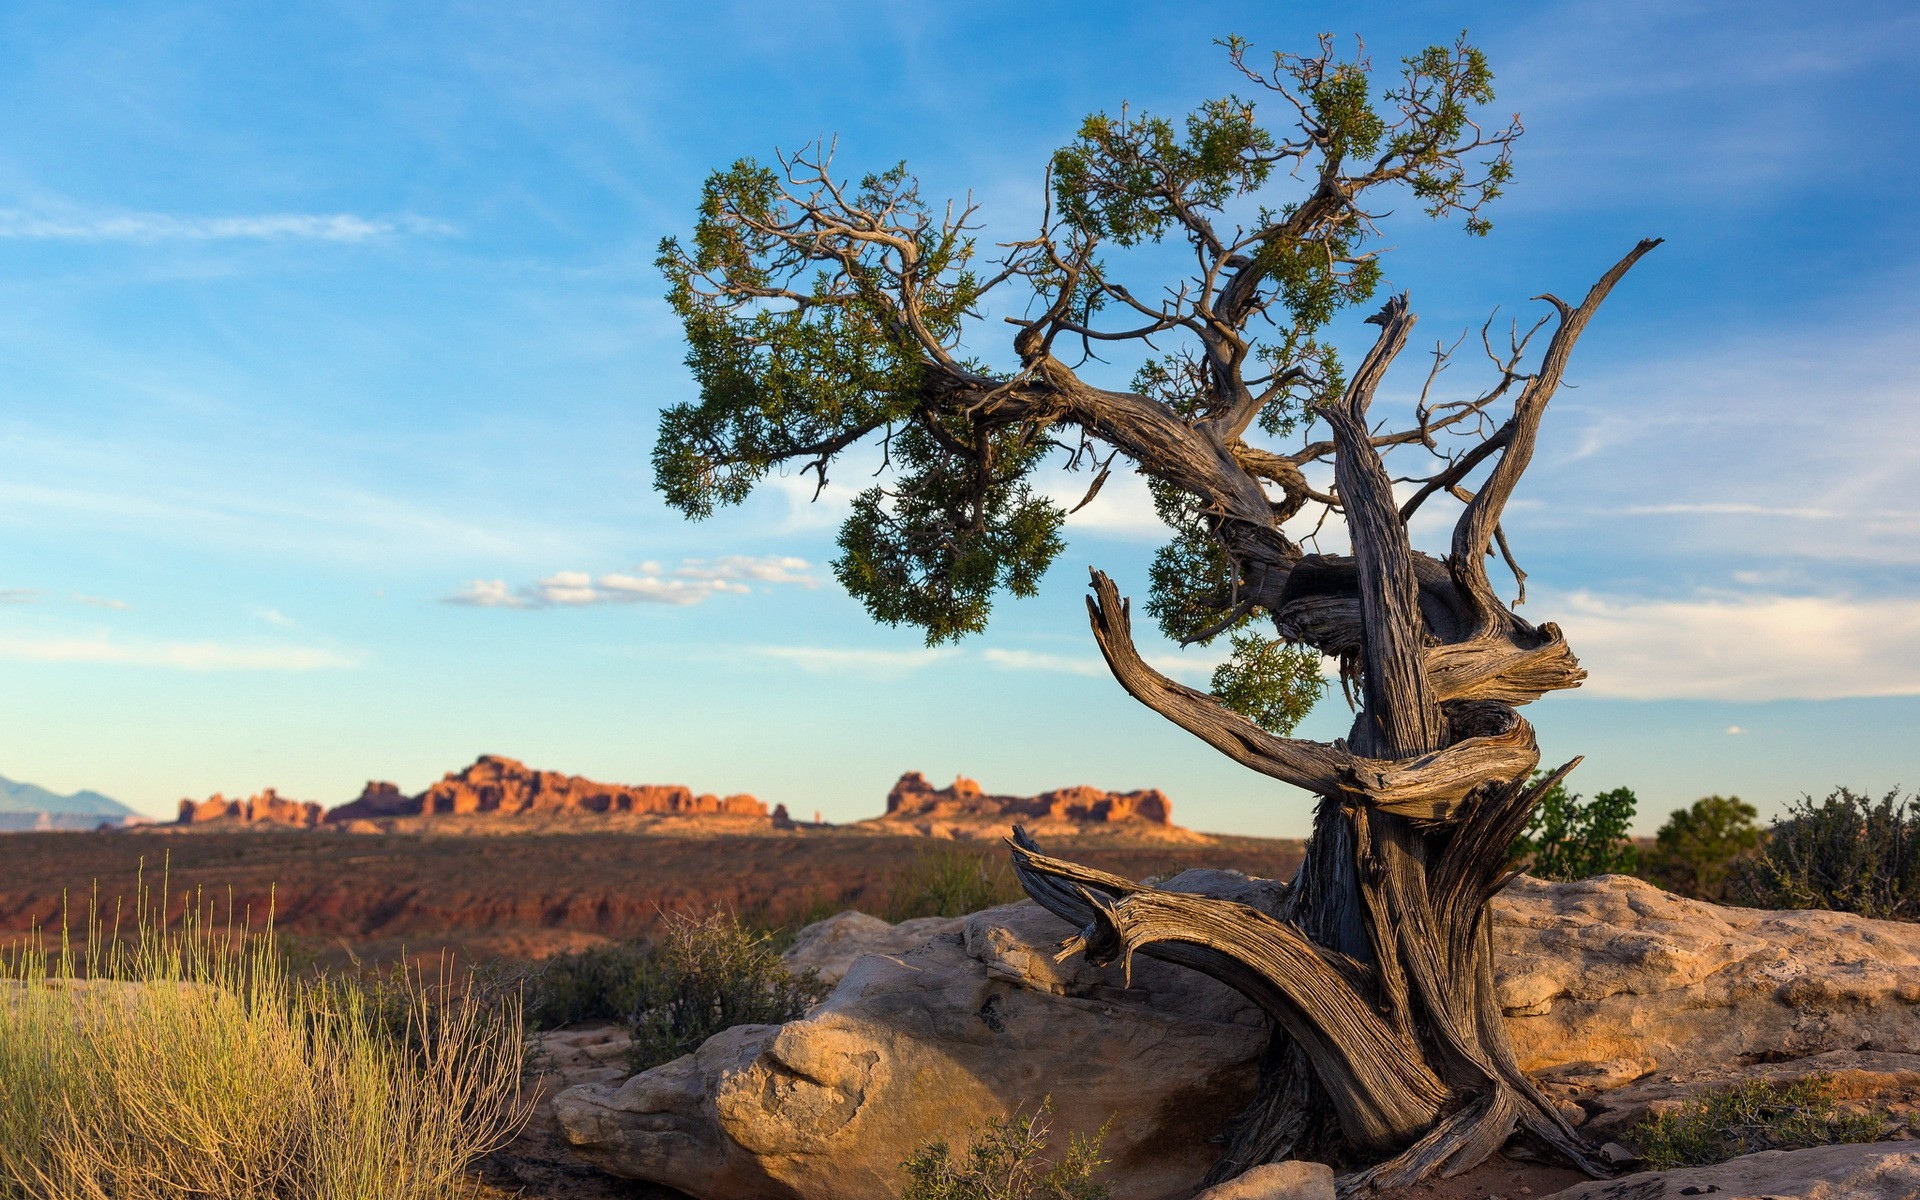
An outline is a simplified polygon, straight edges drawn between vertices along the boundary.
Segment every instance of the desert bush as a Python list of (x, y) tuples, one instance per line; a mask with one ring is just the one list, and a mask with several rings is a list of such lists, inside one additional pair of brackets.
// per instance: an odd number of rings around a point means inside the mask
[(1531, 874), (1544, 879), (1573, 880), (1611, 873), (1631, 873), (1638, 864), (1638, 852), (1625, 835), (1638, 803), (1634, 792), (1624, 787), (1599, 793), (1589, 801), (1557, 784), (1547, 792), (1509, 852), (1513, 860), (1526, 863)]
[(692, 1052), (711, 1035), (739, 1024), (780, 1024), (801, 1017), (826, 991), (812, 971), (797, 976), (785, 968), (767, 933), (750, 929), (731, 913), (717, 911), (703, 916), (676, 915), (670, 918), (653, 980), (644, 992), (643, 1005), (632, 1014), (630, 1063), (640, 1071)]
[(1819, 1075), (1791, 1083), (1752, 1081), (1714, 1092), (1643, 1120), (1630, 1134), (1653, 1170), (1709, 1165), (1763, 1150), (1793, 1150), (1828, 1144), (1876, 1141), (1888, 1127), (1885, 1114), (1875, 1109), (1843, 1107), (1831, 1076)]
[(1101, 1151), (1109, 1129), (1105, 1125), (1093, 1135), (1074, 1134), (1056, 1162), (1047, 1162), (1050, 1105), (1045, 1100), (1034, 1114), (992, 1121), (973, 1128), (964, 1154), (957, 1156), (946, 1141), (933, 1141), (920, 1146), (913, 1157), (902, 1164), (910, 1180), (901, 1200), (1109, 1200), (1110, 1188), (1094, 1180), (1095, 1172), (1106, 1163)]
[(640, 942), (619, 942), (551, 957), (528, 976), (525, 1006), (528, 1024), (534, 1029), (551, 1029), (578, 1022), (594, 1020), (629, 1021), (636, 1012), (646, 1008), (658, 981), (658, 969), (652, 951)]
[(1808, 795), (1790, 805), (1787, 816), (1771, 827), (1756, 861), (1739, 877), (1738, 890), (1749, 902), (1772, 908), (1826, 908), (1881, 919), (1920, 920), (1920, 816), (1895, 788), (1877, 801), (1842, 787), (1818, 802)]
[[(465, 1002), (457, 979), (426, 980), (405, 972), (391, 984), (405, 999), (376, 998), (352, 983), (307, 981), (287, 971), (270, 930), (213, 929), (197, 906), (176, 926), (145, 917), (128, 939), (88, 931), (89, 960), (35, 946), (17, 949), (0, 963), (0, 1195), (28, 1200), (150, 1200), (194, 1195), (243, 1200), (435, 1200), (461, 1195), (468, 1164), (509, 1139), (529, 1112), (519, 1093), (523, 1030), (517, 1002)], [(401, 1015), (398, 1037), (390, 1031), (395, 1003)]]
[(1727, 897), (1731, 879), (1756, 852), (1765, 834), (1756, 823), (1757, 809), (1737, 798), (1714, 795), (1702, 798), (1687, 808), (1674, 811), (1657, 833), (1655, 849), (1642, 865), (1641, 874), (1672, 892), (1718, 903)]
[(1023, 896), (1004, 855), (974, 850), (949, 841), (930, 842), (893, 881), (882, 916), (891, 923), (926, 916), (960, 916), (1016, 901)]

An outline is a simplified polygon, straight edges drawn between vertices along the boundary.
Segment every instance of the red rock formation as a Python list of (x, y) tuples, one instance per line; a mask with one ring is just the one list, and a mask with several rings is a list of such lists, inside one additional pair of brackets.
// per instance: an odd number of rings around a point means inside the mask
[(947, 788), (935, 789), (920, 772), (904, 773), (887, 797), (887, 817), (908, 820), (950, 820), (1018, 818), (1062, 820), (1085, 824), (1107, 824), (1135, 821), (1158, 826), (1170, 826), (1171, 803), (1162, 791), (1155, 788), (1119, 794), (1083, 785), (1063, 788), (1028, 797), (987, 795), (977, 782), (961, 775)]
[(767, 817), (767, 807), (751, 795), (696, 794), (682, 785), (623, 785), (602, 783), (557, 772), (536, 771), (515, 760), (487, 754), (462, 771), (450, 773), (418, 796), (407, 798), (391, 783), (370, 782), (359, 798), (326, 814), (329, 824), (356, 819), (418, 815), (486, 813), (516, 814), (633, 813), (673, 815), (725, 815)]
[(269, 788), (244, 800), (231, 800), (217, 793), (202, 802), (187, 798), (180, 801), (177, 824), (194, 825), (217, 821), (253, 824), (281, 825), (298, 828), (313, 828), (321, 823), (323, 810), (318, 802), (295, 800), (279, 796), (274, 789)]

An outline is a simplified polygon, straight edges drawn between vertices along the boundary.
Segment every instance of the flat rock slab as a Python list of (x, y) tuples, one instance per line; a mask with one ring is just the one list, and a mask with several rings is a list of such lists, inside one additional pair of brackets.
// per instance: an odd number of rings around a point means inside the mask
[(1712, 1166), (1640, 1173), (1614, 1180), (1583, 1183), (1553, 1194), (1550, 1200), (1677, 1200), (1711, 1196), (1715, 1200), (1913, 1200), (1920, 1195), (1920, 1153), (1910, 1148), (1913, 1143), (1871, 1143), (1817, 1147), (1798, 1151), (1765, 1151)]

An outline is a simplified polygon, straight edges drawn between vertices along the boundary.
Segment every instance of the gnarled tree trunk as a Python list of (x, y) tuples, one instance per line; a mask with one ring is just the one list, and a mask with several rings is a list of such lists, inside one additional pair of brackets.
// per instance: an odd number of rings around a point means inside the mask
[[(1200, 970), (1238, 989), (1271, 1016), (1275, 1034), (1255, 1103), (1235, 1120), (1213, 1179), (1305, 1152), (1344, 1158), (1361, 1168), (1342, 1179), (1348, 1192), (1470, 1169), (1519, 1132), (1571, 1164), (1600, 1176), (1605, 1168), (1516, 1065), (1495, 991), (1486, 906), (1507, 879), (1507, 850), (1539, 799), (1574, 763), (1531, 785), (1539, 749), (1517, 707), (1585, 677), (1556, 626), (1523, 622), (1496, 597), (1484, 566), (1500, 536), (1500, 514), (1530, 459), (1539, 422), (1575, 341), (1609, 290), (1655, 242), (1644, 242), (1610, 270), (1576, 308), (1549, 296), (1560, 322), (1540, 367), (1525, 379), (1511, 419), (1403, 505), (1397, 505), (1366, 412), (1387, 366), (1403, 346), (1414, 319), (1398, 297), (1374, 318), (1382, 333), (1339, 400), (1321, 413), (1332, 429), (1336, 486), (1353, 554), (1241, 561), (1243, 578), (1286, 636), (1337, 657), (1360, 702), (1349, 738), (1330, 745), (1277, 737), (1148, 667), (1133, 646), (1128, 605), (1097, 571), (1089, 604), (1094, 634), (1113, 673), (1134, 697), (1243, 764), (1319, 795), (1312, 843), (1277, 917), (1219, 899), (1165, 892), (1053, 858), (1016, 830), (1013, 862), (1028, 895), (1081, 930), (1066, 946), (1102, 963), (1143, 953)], [(1407, 523), (1425, 497), (1441, 489), (1466, 500), (1444, 562), (1413, 551)], [(1476, 493), (1461, 482), (1498, 452)], [(1234, 544), (1228, 516), (1219, 534)]]

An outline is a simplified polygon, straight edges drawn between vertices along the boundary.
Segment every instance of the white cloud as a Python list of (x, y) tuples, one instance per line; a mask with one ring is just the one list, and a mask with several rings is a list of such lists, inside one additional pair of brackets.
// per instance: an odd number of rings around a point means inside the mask
[(1746, 729), (1736, 724), (1728, 726), (1724, 733), (1731, 736), (1738, 735), (1743, 735), (1747, 733)]
[[(1096, 654), (1072, 655), (1016, 649), (988, 648), (982, 652), (982, 660), (998, 669), (1054, 672), (1101, 678), (1109, 676), (1110, 671), (1104, 660)], [(1162, 674), (1204, 686), (1211, 681), (1212, 673), (1225, 656), (1220, 654), (1162, 653), (1143, 653), (1142, 659)]]
[(117, 642), (103, 635), (90, 636), (0, 637), (0, 660), (46, 663), (74, 663), (179, 669), (197, 671), (303, 671), (358, 667), (358, 658), (331, 650), (313, 647), (244, 645), (213, 642)]
[(854, 675), (885, 679), (896, 678), (919, 669), (956, 660), (961, 653), (957, 649), (928, 647), (905, 650), (795, 646), (760, 646), (751, 648), (753, 654), (790, 664), (811, 673), (831, 675)]
[(116, 611), (127, 611), (132, 607), (126, 602), (116, 599), (104, 598), (75, 593), (71, 598), (74, 603)]
[(790, 556), (753, 557), (736, 555), (713, 559), (689, 558), (669, 572), (656, 562), (643, 562), (631, 573), (609, 573), (596, 577), (585, 571), (560, 571), (518, 589), (499, 579), (471, 579), (460, 593), (444, 598), (444, 602), (463, 606), (526, 609), (604, 604), (654, 603), (684, 606), (698, 604), (718, 594), (750, 594), (750, 583), (790, 585), (810, 588), (818, 586), (820, 580), (806, 573), (811, 567), (805, 560)]
[(1105, 676), (1109, 672), (1103, 660), (1095, 656), (1058, 654), (1014, 649), (988, 648), (981, 657), (990, 665), (1001, 669), (1056, 672), (1088, 676)]
[(0, 210), (0, 238), (31, 240), (149, 242), (167, 241), (296, 240), (353, 243), (401, 233), (449, 234), (455, 231), (447, 223), (411, 216), (370, 218), (349, 214), (306, 214), (292, 213), (213, 217), (190, 217), (159, 213), (41, 215), (15, 210)]
[(258, 619), (267, 623), (286, 628), (292, 628), (297, 626), (298, 622), (275, 609), (269, 608), (255, 610), (253, 615)]
[(32, 588), (0, 588), (0, 604), (9, 605), (20, 605), (36, 603), (46, 594), (41, 590)]
[(1691, 698), (1750, 701), (1920, 694), (1920, 600), (1768, 595), (1645, 601), (1577, 592), (1541, 599), (1541, 609), (1560, 623), (1590, 676), (1582, 689), (1596, 695), (1642, 699)]

